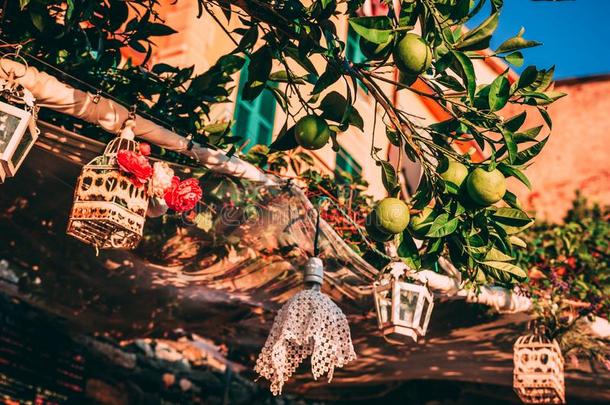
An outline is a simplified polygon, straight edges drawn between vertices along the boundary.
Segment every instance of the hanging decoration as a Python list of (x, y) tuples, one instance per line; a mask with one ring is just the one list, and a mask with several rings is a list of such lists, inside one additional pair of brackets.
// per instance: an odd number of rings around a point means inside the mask
[[(33, 94), (18, 83), (15, 71), (11, 70), (7, 75), (7, 79), (0, 79), (0, 184), (4, 182), (7, 177), (13, 177), (16, 173), (39, 136), (40, 131), (36, 125), (38, 109)], [(15, 53), (5, 55), (2, 59), (12, 56), (20, 59), (24, 66), (24, 73), (27, 69), (27, 63), (19, 54), (20, 46)]]
[(191, 211), (202, 197), (202, 191), (196, 179), (188, 179), (181, 182), (166, 162), (156, 162), (151, 166), (148, 157), (151, 147), (147, 144), (134, 141), (135, 118), (131, 115), (124, 125), (118, 137), (110, 142), (103, 153), (84, 166), (77, 182), (67, 233), (72, 236), (99, 249), (134, 249), (141, 239), (147, 211), (151, 217), (163, 215), (168, 207), (177, 212)]
[(425, 336), (434, 304), (432, 295), (426, 286), (418, 284), (410, 283), (404, 280), (412, 270), (403, 262), (399, 259), (394, 259), (381, 273), (381, 280), (374, 283), (374, 296), (379, 328), (382, 332), (385, 339), (392, 343), (401, 344), (406, 343), (406, 337), (410, 338), (417, 343), (418, 337)]
[(335, 367), (342, 367), (356, 358), (346, 317), (338, 306), (327, 296), (320, 291), (323, 280), (323, 261), (317, 257), (320, 220), (318, 210), (318, 215), (314, 245), (314, 257), (309, 259), (305, 269), (304, 280), (306, 288), (290, 299), (279, 311), (263, 348), (257, 359), (255, 370), (258, 374), (271, 382), (271, 390), (274, 395), (281, 394), (283, 385), (292, 375), (305, 358), (311, 356), (312, 373), (315, 380), (326, 373), (330, 384)]
[(532, 333), (519, 337), (514, 345), (514, 372), (513, 387), (518, 396), (524, 403), (535, 404), (565, 404), (564, 361), (559, 345), (555, 339), (549, 339), (543, 329), (539, 327), (535, 327)]

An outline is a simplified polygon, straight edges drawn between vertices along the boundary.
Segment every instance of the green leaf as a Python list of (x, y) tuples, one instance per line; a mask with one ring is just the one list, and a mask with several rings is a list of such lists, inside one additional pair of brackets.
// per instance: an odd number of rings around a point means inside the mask
[(486, 261), (482, 263), (482, 264), (497, 270), (499, 270), (510, 274), (519, 280), (524, 280), (528, 277), (524, 270), (517, 266), (510, 263), (499, 261)]
[(449, 235), (455, 231), (459, 223), (459, 219), (455, 218), (449, 219), (449, 213), (443, 213), (435, 218), (435, 219), (426, 235), (427, 237), (434, 238), (438, 238), (443, 237)]
[(317, 81), (311, 94), (314, 95), (319, 94), (333, 84), (341, 77), (340, 74), (335, 67), (330, 64), (328, 64), (325, 72), (321, 75)]
[(145, 31), (151, 36), (167, 36), (173, 34), (177, 32), (172, 28), (171, 27), (164, 24), (158, 23), (150, 23), (146, 25)]
[(351, 106), (346, 98), (335, 90), (327, 94), (320, 103), (319, 107), (322, 111), (322, 117), (328, 120), (340, 123), (348, 123), (362, 130), (364, 127), (364, 122), (358, 111)]
[(512, 245), (523, 248), (527, 248), (527, 243), (522, 239), (516, 236), (512, 235), (509, 236), (509, 241), (510, 241)]
[(509, 63), (516, 67), (520, 67), (523, 65), (524, 59), (523, 55), (522, 53), (517, 51), (509, 54), (505, 56), (505, 60)]
[[(20, 10), (22, 10), (22, 11), (27, 7), (30, 2), (30, 0), (19, 0), (20, 6)], [(4, 9), (3, 12), (5, 12)]]
[(404, 230), (399, 236), (399, 243), (397, 249), (397, 253), (400, 258), (408, 265), (413, 269), (417, 269), (421, 267), (421, 261), (419, 253), (416, 245), (408, 230)]
[(507, 224), (518, 226), (522, 226), (528, 224), (533, 221), (526, 213), (518, 209), (505, 207), (501, 207), (491, 214), (498, 221)]
[(512, 132), (516, 132), (522, 126), (525, 121), (527, 115), (527, 111), (524, 111), (519, 114), (512, 117), (505, 121), (504, 124), (505, 129), (506, 129)]
[(470, 58), (465, 54), (461, 52), (456, 51), (452, 51), (453, 56), (458, 63), (459, 68), (456, 73), (458, 73), (461, 77), (465, 87), (467, 88), (469, 97), (471, 102), (473, 102), (476, 88), (476, 78), (475, 74), (474, 67)]
[(513, 133), (509, 131), (503, 130), (505, 131), (501, 131), (503, 137), (504, 143), (508, 152), (508, 158), (510, 163), (514, 162), (517, 156), (517, 152), (518, 152), (517, 146), (513, 138)]
[(491, 111), (495, 111), (499, 110), (505, 106), (509, 99), (510, 83), (507, 78), (506, 75), (507, 72), (505, 72), (496, 78), (491, 84), (488, 96), (489, 103), (489, 107)]
[(489, 47), (489, 43), (493, 33), (497, 27), (499, 14), (496, 12), (491, 15), (476, 28), (466, 33), (460, 41), (455, 46), (456, 49), (466, 51), (482, 50)]
[(508, 255), (497, 249), (493, 247), (486, 253), (484, 261), (488, 261), (509, 262), (515, 260), (512, 256)]
[(265, 45), (260, 48), (253, 54), (251, 56), (248, 66), (248, 79), (244, 86), (242, 95), (244, 100), (254, 100), (264, 89), (272, 68), (272, 54), (270, 48)]
[(383, 44), (388, 42), (392, 33), (390, 17), (385, 16), (375, 16), (371, 17), (353, 17), (349, 19), (350, 26), (361, 36), (365, 39), (376, 44)]
[(547, 125), (548, 125), (549, 129), (552, 129), (552, 121), (550, 117), (550, 116), (546, 110), (546, 109), (538, 107), (538, 110), (540, 114), (544, 120)]
[(390, 196), (394, 196), (399, 189), (398, 177), (394, 168), (389, 161), (381, 160), (377, 162), (381, 165), (382, 171), (382, 181), (385, 188)]
[(258, 25), (254, 25), (249, 29), (245, 33), (241, 38), (237, 47), (232, 53), (243, 52), (252, 49), (255, 45), (258, 39)]
[(273, 150), (285, 151), (295, 149), (298, 145), (295, 136), (294, 129), (294, 125), (284, 132), (279, 134), (275, 141), (271, 144), (269, 148)]
[(544, 100), (537, 102), (537, 105), (545, 105), (550, 104), (561, 98), (566, 96), (568, 94), (563, 92), (555, 91), (547, 91), (543, 93), (547, 98), (547, 100)]
[(522, 171), (516, 168), (509, 165), (503, 163), (498, 164), (498, 169), (507, 177), (514, 177), (521, 181), (525, 185), (531, 190), (531, 184), (529, 180)]
[(527, 87), (534, 83), (536, 79), (538, 72), (535, 66), (527, 66), (521, 74), (517, 83), (517, 89), (522, 89)]
[(542, 44), (536, 41), (528, 40), (522, 38), (523, 30), (518, 35), (503, 42), (495, 51), (496, 54), (511, 52), (523, 49), (538, 46)]
[(395, 146), (400, 147), (400, 136), (398, 132), (393, 128), (389, 126), (387, 127), (386, 128), (386, 135), (390, 143)]
[(301, 58), (297, 49), (293, 47), (286, 47), (284, 51), (288, 56), (296, 62), (302, 67), (309, 73), (317, 77), (319, 75), (315, 67), (309, 58)]
[(520, 165), (524, 164), (532, 159), (540, 153), (547, 142), (549, 138), (548, 136), (539, 142), (529, 148), (519, 152), (515, 158), (513, 163)]

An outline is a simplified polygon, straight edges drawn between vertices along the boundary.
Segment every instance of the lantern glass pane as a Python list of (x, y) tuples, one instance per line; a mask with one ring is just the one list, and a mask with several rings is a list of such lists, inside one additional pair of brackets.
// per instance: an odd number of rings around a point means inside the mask
[(399, 311), (398, 313), (399, 321), (406, 324), (411, 325), (413, 324), (414, 317), (419, 295), (419, 292), (409, 290), (402, 288), (400, 290)]
[(425, 324), (426, 317), (429, 310), (430, 303), (427, 299), (423, 299), (422, 311), (420, 316), (419, 325), (422, 329), (425, 329), (426, 325)]
[(25, 156), (28, 151), (30, 146), (34, 141), (33, 135), (29, 129), (26, 130), (21, 139), (11, 158), (11, 161), (14, 167), (18, 167), (21, 161)]
[(377, 297), (379, 309), (380, 323), (385, 324), (391, 320), (392, 305), (391, 292), (391, 288), (383, 291), (378, 292)]
[(11, 139), (20, 123), (21, 119), (20, 117), (14, 116), (3, 111), (0, 111), (0, 154), (4, 153), (11, 140)]

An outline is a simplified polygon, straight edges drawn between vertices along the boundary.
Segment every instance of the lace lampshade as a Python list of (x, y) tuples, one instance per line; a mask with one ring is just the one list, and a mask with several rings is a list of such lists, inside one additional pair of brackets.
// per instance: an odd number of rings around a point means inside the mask
[(311, 258), (307, 266), (305, 281), (312, 284), (311, 288), (299, 292), (286, 303), (277, 314), (269, 336), (256, 362), (255, 371), (271, 382), (271, 390), (274, 395), (281, 394), (283, 385), (292, 375), (305, 358), (310, 357), (314, 380), (326, 374), (330, 383), (335, 367), (341, 367), (356, 358), (346, 317), (335, 303), (319, 290), (322, 279), (322, 261), (317, 258)]

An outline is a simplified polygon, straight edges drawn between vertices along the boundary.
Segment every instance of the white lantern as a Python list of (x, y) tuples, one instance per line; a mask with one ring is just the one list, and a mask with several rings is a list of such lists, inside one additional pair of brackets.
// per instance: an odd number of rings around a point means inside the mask
[(37, 139), (39, 131), (35, 124), (37, 108), (34, 103), (34, 98), (28, 90), (23, 88), (14, 81), (14, 75), (10, 75), (9, 79), (0, 81), (0, 95), (6, 101), (0, 101), (0, 184), (7, 178), (14, 176)]
[(564, 360), (557, 342), (548, 338), (541, 331), (537, 331), (532, 334), (525, 335), (518, 338), (514, 346), (514, 375), (513, 386), (516, 393), (524, 403), (535, 404), (565, 404), (564, 365)]
[(402, 261), (393, 261), (389, 265), (391, 277), (382, 280), (374, 284), (374, 295), (379, 327), (386, 339), (393, 343), (405, 343), (406, 337), (412, 338), (416, 343), (418, 338), (425, 336), (433, 307), (433, 297), (426, 286), (401, 281), (410, 269)]

